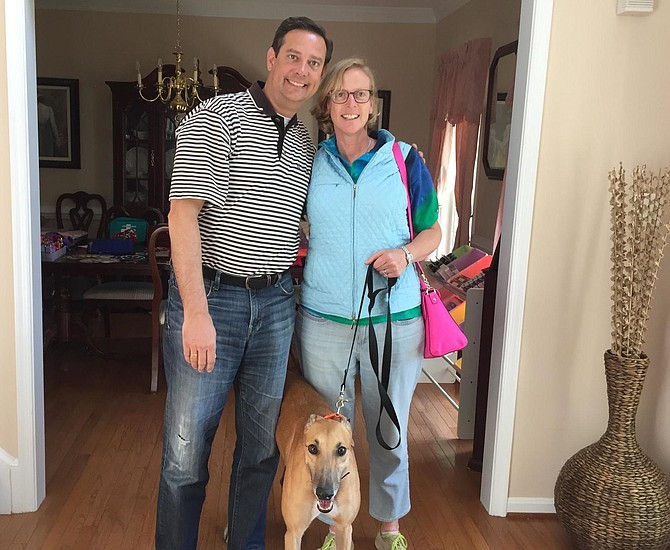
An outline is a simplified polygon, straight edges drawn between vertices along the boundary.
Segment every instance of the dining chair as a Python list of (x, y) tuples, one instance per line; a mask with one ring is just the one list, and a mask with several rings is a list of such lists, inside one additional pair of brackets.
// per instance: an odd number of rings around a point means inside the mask
[(168, 263), (170, 255), (170, 238), (167, 224), (161, 224), (154, 229), (149, 239), (148, 252), (153, 288), (152, 311), (151, 315), (152, 333), (151, 374), (151, 392), (157, 392), (159, 370), (163, 363), (162, 344), (162, 331), (165, 321), (165, 311), (167, 299), (166, 271), (159, 269), (159, 256), (163, 263)]
[(92, 194), (82, 191), (78, 191), (73, 193), (64, 193), (59, 196), (56, 203), (56, 220), (58, 229), (65, 229), (63, 218), (63, 213), (64, 204), (73, 203), (74, 205), (68, 211), (68, 216), (73, 230), (83, 230), (88, 231), (92, 222), (95, 213), (90, 204), (97, 203), (100, 209), (101, 220), (96, 235), (99, 239), (102, 237), (104, 225), (104, 217), (107, 211), (105, 199), (100, 194)]
[[(84, 309), (95, 308), (102, 313), (104, 325), (105, 337), (111, 337), (111, 319), (110, 314), (112, 309), (116, 311), (128, 309), (146, 308), (149, 294), (152, 288), (150, 283), (146, 280), (138, 280), (134, 278), (130, 280), (105, 280), (99, 276), (96, 284), (83, 293)], [(115, 205), (106, 210), (103, 220), (103, 238), (110, 238), (109, 224), (113, 219), (121, 217), (131, 217), (129, 211), (124, 207)], [(164, 222), (165, 218), (161, 211), (155, 208), (147, 208), (139, 214), (139, 218), (148, 222), (148, 235), (158, 226)], [(89, 339), (89, 343), (93, 349), (97, 349)]]
[[(146, 281), (113, 280), (101, 282), (85, 291), (83, 295), (83, 310), (95, 310), (102, 312), (106, 337), (111, 337), (111, 324), (110, 317), (111, 311), (123, 311), (130, 312), (138, 310), (150, 311), (153, 297), (153, 283)], [(102, 355), (107, 355), (95, 346), (87, 334), (89, 343), (94, 350)]]
[[(84, 295), (85, 308), (96, 309), (104, 312), (105, 326), (105, 336), (110, 337), (108, 320), (110, 311), (124, 311), (139, 310), (151, 312), (151, 378), (150, 389), (152, 393), (157, 391), (159, 369), (162, 364), (161, 335), (164, 322), (167, 287), (166, 281), (167, 271), (159, 268), (168, 263), (170, 246), (169, 233), (167, 224), (159, 224), (151, 233), (148, 245), (147, 252), (151, 275), (151, 282), (135, 281), (115, 281), (103, 282), (88, 290)], [(87, 330), (87, 339), (91, 348), (103, 356), (108, 355), (98, 348), (92, 341)]]

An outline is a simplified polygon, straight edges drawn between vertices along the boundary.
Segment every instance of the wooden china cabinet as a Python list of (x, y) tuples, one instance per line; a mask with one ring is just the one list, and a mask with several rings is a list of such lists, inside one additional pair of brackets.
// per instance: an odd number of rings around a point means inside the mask
[[(128, 82), (106, 81), (112, 93), (113, 137), (113, 206), (125, 207), (132, 215), (137, 215), (148, 207), (155, 207), (166, 215), (168, 208), (168, 196), (176, 142), (175, 133), (179, 118), (176, 112), (160, 101), (147, 102), (139, 96), (135, 81)], [(231, 93), (244, 90), (252, 84), (237, 71), (229, 67), (221, 66), (218, 70), (220, 93)], [(145, 97), (154, 97), (156, 93), (157, 68), (143, 79)], [(206, 99), (213, 96), (213, 88), (201, 86), (198, 91), (201, 98)], [(174, 76), (174, 65), (163, 65), (163, 77)]]

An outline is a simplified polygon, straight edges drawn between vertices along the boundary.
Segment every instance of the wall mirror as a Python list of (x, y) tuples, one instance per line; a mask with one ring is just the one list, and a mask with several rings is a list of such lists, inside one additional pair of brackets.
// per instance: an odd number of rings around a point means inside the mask
[(483, 161), (486, 174), (490, 179), (502, 180), (504, 175), (508, 152), (512, 110), (511, 99), (508, 95), (513, 89), (516, 64), (516, 56), (518, 40), (498, 48), (494, 55), (489, 70), (484, 129)]

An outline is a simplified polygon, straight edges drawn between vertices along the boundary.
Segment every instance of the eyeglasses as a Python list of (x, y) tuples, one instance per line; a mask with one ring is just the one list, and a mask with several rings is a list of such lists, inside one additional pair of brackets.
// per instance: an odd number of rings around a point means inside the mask
[(371, 95), (371, 90), (365, 89), (361, 89), (350, 92), (345, 90), (335, 90), (329, 94), (332, 102), (336, 104), (343, 104), (347, 102), (350, 95), (354, 98), (355, 102), (361, 104), (370, 101)]

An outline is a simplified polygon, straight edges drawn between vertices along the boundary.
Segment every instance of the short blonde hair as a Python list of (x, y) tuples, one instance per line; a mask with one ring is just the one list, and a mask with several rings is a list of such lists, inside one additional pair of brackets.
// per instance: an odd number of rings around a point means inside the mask
[(370, 67), (361, 58), (348, 58), (338, 62), (329, 69), (327, 74), (323, 79), (316, 95), (317, 100), (316, 105), (312, 108), (310, 112), (316, 119), (321, 130), (328, 134), (332, 134), (334, 130), (329, 111), (330, 94), (334, 91), (342, 89), (342, 84), (344, 73), (348, 70), (354, 68), (359, 69), (364, 72), (370, 81), (371, 96), (370, 100), (373, 104), (370, 116), (367, 123), (368, 130), (376, 128), (376, 123), (379, 116), (379, 104), (377, 98), (377, 90), (374, 75)]

